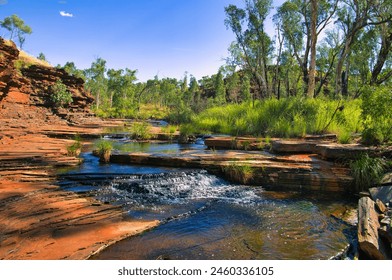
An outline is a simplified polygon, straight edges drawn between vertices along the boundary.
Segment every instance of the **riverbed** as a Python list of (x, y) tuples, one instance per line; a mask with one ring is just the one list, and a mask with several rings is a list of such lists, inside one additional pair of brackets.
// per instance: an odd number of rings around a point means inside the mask
[[(333, 258), (350, 247), (355, 248), (356, 227), (337, 218), (337, 213), (353, 211), (356, 207), (355, 201), (342, 196), (314, 193), (276, 191), (259, 186), (250, 186), (233, 184), (204, 170), (113, 164), (100, 164), (97, 158), (91, 155), (91, 150), (86, 150), (82, 155), (84, 162), (78, 167), (70, 170), (62, 171), (59, 184), (63, 189), (94, 197), (104, 204), (120, 205), (130, 218), (144, 220), (160, 220), (160, 225), (151, 230), (116, 243), (93, 257), (95, 259), (234, 259), (326, 259)], [(176, 143), (156, 144), (123, 140), (115, 140), (115, 147), (120, 151), (137, 151), (159, 153), (177, 153), (184, 150), (194, 149), (205, 150), (203, 142), (199, 141), (195, 144), (181, 145)], [(350, 253), (342, 256), (350, 258)]]

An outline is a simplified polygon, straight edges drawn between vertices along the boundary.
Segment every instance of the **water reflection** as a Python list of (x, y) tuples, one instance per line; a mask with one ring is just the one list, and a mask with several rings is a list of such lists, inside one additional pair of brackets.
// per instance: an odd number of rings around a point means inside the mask
[[(68, 190), (83, 192), (104, 202), (121, 205), (132, 219), (157, 219), (161, 221), (161, 225), (150, 231), (122, 241), (109, 247), (94, 258), (99, 259), (327, 259), (337, 254), (355, 239), (355, 228), (333, 217), (338, 212), (355, 209), (355, 204), (343, 198), (317, 194), (307, 194), (295, 192), (279, 192), (267, 191), (261, 187), (234, 185), (204, 171), (172, 168), (109, 164), (103, 165), (98, 163), (98, 159), (85, 152), (84, 156), (85, 162), (75, 170), (66, 170), (59, 185)], [(119, 142), (119, 149), (149, 152), (178, 152), (185, 147), (177, 144), (143, 144)], [(192, 147), (202, 149), (202, 144)]]

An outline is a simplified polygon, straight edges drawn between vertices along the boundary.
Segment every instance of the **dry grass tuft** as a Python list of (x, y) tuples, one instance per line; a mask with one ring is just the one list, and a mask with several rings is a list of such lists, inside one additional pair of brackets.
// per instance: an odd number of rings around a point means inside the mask
[(23, 64), (28, 65), (37, 65), (45, 67), (52, 67), (48, 62), (44, 61), (32, 56), (25, 52), (21, 50), (19, 54), (19, 60), (23, 62)]

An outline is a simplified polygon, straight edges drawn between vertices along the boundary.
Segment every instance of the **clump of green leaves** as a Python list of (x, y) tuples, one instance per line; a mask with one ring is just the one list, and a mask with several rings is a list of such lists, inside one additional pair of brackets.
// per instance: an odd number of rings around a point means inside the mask
[(375, 158), (371, 157), (367, 154), (362, 154), (356, 159), (350, 162), (351, 175), (353, 176), (354, 180), (355, 189), (360, 192), (361, 191), (367, 191), (371, 187), (377, 185), (381, 182), (386, 167), (386, 163), (384, 159), (380, 158)]
[(143, 140), (150, 139), (152, 135), (151, 134), (150, 132), (151, 126), (149, 123), (145, 122), (136, 122), (134, 123), (133, 123), (130, 129), (130, 131), (132, 135), (132, 137), (136, 139)]
[(392, 88), (389, 86), (382, 86), (375, 88), (369, 88), (362, 94), (362, 118), (364, 126), (364, 130), (362, 136), (362, 140), (365, 144), (376, 145), (391, 142), (392, 140)]
[(243, 184), (246, 184), (250, 182), (254, 174), (254, 171), (252, 167), (248, 165), (242, 165), (234, 163), (231, 164), (222, 168), (222, 169), (224, 173), (229, 180)]
[(68, 156), (72, 156), (76, 157), (79, 156), (80, 152), (81, 152), (82, 144), (81, 139), (79, 135), (76, 135), (75, 138), (75, 142), (67, 147), (67, 154)]
[(161, 128), (161, 130), (162, 132), (167, 134), (169, 135), (169, 139), (172, 140), (174, 133), (177, 131), (178, 127), (176, 126), (171, 125), (167, 125), (167, 126)]
[(96, 152), (100, 158), (100, 162), (108, 163), (110, 160), (110, 156), (113, 149), (113, 145), (111, 141), (104, 140), (100, 140), (95, 144), (96, 148)]
[(28, 35), (32, 33), (32, 31), (31, 27), (25, 24), (24, 21), (15, 14), (11, 15), (12, 16), (7, 17), (0, 21), (0, 26), (5, 29), (9, 31), (10, 40), (14, 40), (16, 36), (17, 40), (18, 38), (20, 49), (23, 45), (25, 41), (25, 37), (26, 33)]
[(68, 105), (73, 102), (72, 95), (68, 90), (66, 86), (60, 81), (62, 80), (57, 80), (55, 84), (51, 87), (52, 93), (50, 96), (51, 100), (57, 108), (58, 107), (63, 107)]
[(352, 134), (351, 132), (346, 130), (343, 130), (338, 133), (338, 142), (341, 144), (348, 144), (352, 142), (353, 140)]
[(362, 100), (354, 100), (340, 101), (321, 98), (307, 99), (296, 97), (276, 99), (267, 99), (259, 101), (215, 107), (206, 110), (192, 118), (191, 125), (195, 132), (207, 131), (211, 133), (218, 133), (234, 135), (245, 135), (264, 136), (268, 135), (274, 137), (302, 137), (307, 134), (334, 133), (347, 132), (342, 138), (348, 135), (362, 130), (360, 118), (361, 110), (360, 105)]

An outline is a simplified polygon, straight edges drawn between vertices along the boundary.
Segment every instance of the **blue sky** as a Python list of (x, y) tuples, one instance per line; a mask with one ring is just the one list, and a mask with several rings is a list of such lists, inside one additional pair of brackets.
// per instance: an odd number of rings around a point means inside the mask
[[(139, 80), (144, 81), (157, 75), (161, 78), (166, 77), (182, 78), (186, 71), (198, 78), (216, 73), (219, 67), (224, 63), (223, 58), (228, 55), (227, 48), (234, 39), (234, 34), (224, 26), (224, 7), (232, 4), (243, 6), (243, 0), (87, 0), (0, 0), (0, 19), (15, 13), (24, 20), (33, 30), (33, 34), (28, 35), (23, 49), (36, 57), (42, 51), (52, 65), (64, 64), (68, 61), (72, 61), (81, 69), (90, 67), (92, 61), (99, 57), (105, 59), (109, 68), (123, 68), (127, 67), (133, 70), (138, 69), (137, 76)], [(283, 1), (279, 0), (273, 3), (277, 5)], [(272, 31), (274, 27), (270, 26), (268, 28)]]

